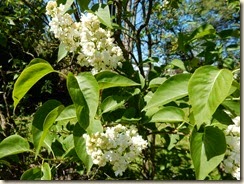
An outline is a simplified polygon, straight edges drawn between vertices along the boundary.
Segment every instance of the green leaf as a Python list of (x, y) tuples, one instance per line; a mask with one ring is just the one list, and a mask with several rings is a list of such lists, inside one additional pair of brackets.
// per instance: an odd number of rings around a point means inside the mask
[(233, 124), (233, 122), (231, 118), (225, 111), (218, 108), (213, 115), (213, 122), (217, 122), (216, 121), (222, 124), (227, 126), (231, 124)]
[(226, 100), (222, 102), (222, 105), (231, 112), (237, 116), (240, 116), (240, 107), (241, 109), (240, 101), (238, 100)]
[(151, 99), (143, 110), (146, 110), (154, 107), (158, 107), (188, 95), (188, 88), (187, 90), (188, 82), (189, 78), (190, 80), (191, 75), (189, 74), (179, 74), (174, 76), (173, 76), (168, 79), (163, 83), (160, 86), (153, 95)]
[(64, 57), (66, 57), (68, 52), (65, 47), (65, 44), (64, 43), (60, 43), (58, 51), (58, 55), (57, 62), (61, 61)]
[(66, 107), (65, 108), (60, 114), (57, 118), (56, 121), (67, 121), (71, 120), (76, 119), (76, 112), (75, 105), (73, 104), (71, 105), (70, 105)]
[(49, 165), (48, 163), (43, 163), (42, 167), (41, 165), (41, 170), (43, 174), (43, 177), (42, 175), (41, 180), (51, 180), (52, 179), (50, 166)]
[(196, 126), (194, 129), (191, 136), (190, 143), (190, 150), (196, 176), (196, 179), (201, 180), (205, 179), (208, 174), (217, 167), (224, 158), (226, 147), (225, 136), (223, 132), (217, 128), (212, 126), (209, 126), (205, 127), (203, 132), (197, 132)]
[(211, 158), (212, 158), (219, 155), (225, 154), (226, 149), (226, 145), (225, 134), (221, 130), (216, 127), (211, 126), (207, 126), (206, 128), (205, 126), (205, 131), (203, 139), (205, 148), (205, 150), (208, 162)]
[(36, 149), (35, 158), (39, 153), (39, 151), (42, 145), (43, 146), (44, 145), (44, 141), (48, 133), (49, 129), (53, 124), (58, 116), (64, 108), (64, 106), (59, 102), (55, 100), (50, 100), (46, 102), (39, 108), (34, 116), (33, 122), (32, 124), (32, 128), (33, 142)]
[(202, 38), (208, 35), (214, 34), (216, 32), (213, 26), (209, 24), (205, 24), (199, 27), (195, 30), (194, 30), (190, 36), (190, 38), (189, 42), (193, 41), (193, 40)]
[(72, 100), (75, 106), (76, 110), (76, 115), (79, 123), (82, 128), (86, 129), (88, 126), (90, 121), (89, 114), (89, 109), (87, 103), (83, 94), (80, 88), (76, 78), (75, 77), (72, 73), (69, 73), (67, 79), (67, 87)]
[(83, 11), (84, 11), (88, 9), (88, 6), (90, 2), (90, 0), (77, 0), (77, 1), (79, 5), (82, 10)]
[(111, 95), (113, 96), (109, 96), (102, 102), (101, 107), (102, 113), (110, 112), (115, 110), (119, 108), (124, 106), (125, 101), (124, 97), (116, 95)]
[(73, 148), (74, 148), (73, 134), (69, 135), (63, 140), (62, 145), (63, 149), (67, 152), (71, 150)]
[(100, 120), (95, 120), (91, 122), (86, 130), (88, 134), (90, 134), (98, 132), (102, 132), (103, 131), (103, 127)]
[(233, 77), (231, 71), (224, 69), (220, 70), (213, 66), (204, 66), (197, 69), (189, 81), (188, 89), (189, 93), (189, 100), (193, 111), (194, 117), (198, 127), (203, 123), (206, 123), (210, 121), (213, 115), (217, 108), (224, 100), (228, 95), (228, 93), (231, 87)]
[(158, 111), (158, 112), (153, 115), (151, 121), (149, 122), (170, 122), (168, 123), (180, 122), (184, 121), (184, 117), (185, 115), (183, 110), (179, 108), (171, 106), (166, 106), (168, 107), (164, 107)]
[(186, 71), (186, 69), (183, 61), (182, 61), (178, 59), (173, 59), (175, 60), (172, 60), (170, 64), (171, 64), (183, 70), (184, 71)]
[(14, 87), (12, 97), (14, 101), (14, 110), (19, 102), (34, 84), (38, 81), (43, 77), (48, 74), (52, 72), (54, 72), (54, 70), (50, 64), (46, 61), (38, 58), (34, 58), (30, 63), (23, 71), (18, 78), (14, 85)]
[(90, 119), (90, 120), (94, 119), (95, 116), (97, 111), (99, 100), (99, 86), (94, 76), (89, 72), (84, 72), (79, 74), (76, 77), (76, 79), (78, 83), (80, 89), (84, 97), (89, 109)]
[(0, 158), (1, 158), (12, 155), (16, 154), (30, 151), (29, 146), (29, 144), (27, 140), (18, 135), (12, 135), (4, 139), (0, 142)]
[(159, 77), (155, 78), (154, 78), (150, 81), (149, 86), (149, 88), (158, 88), (161, 84), (167, 80), (167, 78), (163, 77), (165, 78)]
[(175, 147), (178, 142), (179, 142), (180, 138), (181, 137), (177, 134), (172, 134), (168, 135), (170, 136), (170, 142), (167, 148), (169, 150), (170, 150)]
[(90, 171), (93, 164), (91, 157), (87, 154), (86, 149), (86, 142), (82, 135), (87, 132), (77, 123), (74, 128), (73, 135), (74, 136), (74, 140), (75, 150), (77, 154), (80, 159), (84, 164), (87, 170), (87, 174)]
[(40, 180), (43, 174), (42, 175), (42, 171), (41, 168), (37, 167), (33, 168), (32, 168), (25, 171), (22, 175), (20, 179), (21, 180)]
[(74, 1), (75, 0), (65, 0), (66, 2), (65, 3), (64, 12), (68, 11), (70, 8)]
[(98, 9), (95, 13), (98, 17), (101, 23), (105, 25), (106, 26), (111, 29), (113, 28), (112, 25), (112, 24), (110, 16), (110, 11), (108, 6), (107, 5), (105, 6), (100, 4)]
[(136, 86), (141, 85), (123, 76), (110, 71), (104, 71), (95, 75), (96, 80), (97, 79), (100, 89), (104, 89), (114, 87), (121, 87)]

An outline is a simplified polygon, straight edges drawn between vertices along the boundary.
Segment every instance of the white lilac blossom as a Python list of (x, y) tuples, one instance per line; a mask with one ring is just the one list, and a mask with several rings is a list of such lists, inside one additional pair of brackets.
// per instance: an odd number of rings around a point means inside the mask
[(51, 20), (49, 24), (54, 35), (57, 38), (66, 46), (66, 50), (70, 52), (78, 54), (77, 58), (77, 62), (82, 66), (92, 66), (93, 68), (92, 72), (95, 74), (100, 71), (108, 69), (112, 70), (121, 65), (121, 61), (124, 61), (122, 50), (114, 42), (113, 35), (110, 30), (106, 30), (100, 27), (100, 22), (97, 16), (91, 13), (83, 14), (80, 18), (80, 22), (74, 22), (71, 15), (65, 12), (64, 5), (60, 4), (58, 7), (56, 1), (49, 1), (46, 7), (46, 13), (51, 16)]
[(107, 162), (111, 164), (116, 176), (121, 175), (122, 177), (123, 172), (127, 169), (128, 165), (134, 160), (141, 154), (142, 150), (146, 148), (148, 143), (139, 135), (135, 126), (130, 126), (130, 128), (125, 127), (120, 124), (113, 127), (107, 127), (104, 133), (99, 132), (90, 135), (86, 134), (83, 135), (86, 141), (86, 149), (87, 153), (92, 157), (93, 163), (98, 165), (102, 167), (106, 165)]
[(234, 124), (228, 126), (225, 132), (226, 136), (227, 149), (226, 153), (226, 157), (222, 164), (222, 167), (226, 173), (229, 173), (238, 180), (240, 180), (240, 116), (237, 116), (237, 117), (233, 119)]

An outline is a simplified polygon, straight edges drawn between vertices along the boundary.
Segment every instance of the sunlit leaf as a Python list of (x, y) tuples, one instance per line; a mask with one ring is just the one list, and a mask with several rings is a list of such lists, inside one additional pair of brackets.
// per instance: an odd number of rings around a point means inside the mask
[(64, 57), (67, 57), (65, 56), (69, 53), (68, 52), (65, 48), (65, 44), (64, 43), (60, 43), (58, 51), (58, 55), (57, 62), (61, 61)]
[(51, 170), (51, 169), (48, 163), (43, 163), (41, 167), (41, 172), (42, 170), (43, 176), (42, 175), (41, 180), (51, 180), (52, 179)]
[(188, 88), (187, 90), (188, 82), (189, 78), (190, 80), (191, 75), (189, 74), (180, 74), (173, 76), (168, 79), (159, 86), (159, 87), (153, 95), (144, 109), (145, 110), (155, 107), (157, 107), (161, 106), (170, 102), (188, 95)]
[(178, 59), (173, 59), (175, 60), (172, 60), (170, 64), (171, 64), (183, 70), (184, 71), (186, 71), (185, 65), (184, 65), (183, 61), (182, 61)]
[(191, 136), (190, 143), (190, 150), (193, 163), (196, 175), (196, 179), (201, 180), (205, 179), (208, 174), (217, 167), (224, 158), (226, 147), (225, 135), (222, 131), (215, 127), (210, 126), (206, 126), (208, 127), (205, 127), (203, 132), (198, 132), (196, 126), (194, 129)]
[(110, 15), (110, 11), (108, 6), (100, 5), (98, 9), (95, 13), (98, 17), (102, 24), (106, 25), (107, 27), (112, 29), (112, 27), (113, 29), (111, 20)]
[(185, 115), (183, 110), (179, 108), (171, 106), (167, 106), (169, 107), (164, 107), (158, 111), (158, 112), (153, 115), (151, 121), (149, 122), (172, 122), (172, 123), (176, 122), (180, 122), (184, 121), (184, 117)]
[(102, 103), (101, 106), (102, 113), (104, 113), (108, 112), (113, 111), (123, 106), (125, 102), (125, 100), (122, 96), (115, 95), (107, 97)]
[(37, 110), (37, 111), (34, 116), (33, 122), (32, 125), (32, 130), (33, 142), (36, 149), (36, 154), (35, 152), (36, 158), (39, 153), (41, 146), (45, 145), (44, 144), (44, 141), (48, 133), (50, 128), (53, 124), (58, 116), (64, 108), (62, 104), (61, 106), (61, 103), (55, 100), (50, 100), (46, 102)]
[(136, 86), (141, 85), (123, 76), (110, 71), (104, 71), (95, 75), (96, 80), (97, 79), (100, 89), (104, 89), (114, 87), (121, 87), (132, 86)]
[(18, 135), (12, 135), (4, 139), (0, 142), (0, 158), (1, 158), (12, 155), (21, 153), (30, 151), (29, 144), (27, 140), (22, 137)]
[(43, 77), (48, 74), (52, 72), (54, 72), (54, 70), (50, 64), (46, 61), (42, 59), (36, 58), (30, 62), (30, 63), (23, 71), (18, 78), (14, 85), (14, 87), (12, 97), (14, 101), (14, 108), (16, 108), (16, 107), (19, 102), (34, 84), (38, 81)]
[(233, 78), (231, 71), (224, 69), (220, 70), (213, 66), (204, 66), (197, 69), (190, 79), (188, 88), (189, 92), (189, 100), (192, 107), (193, 112), (195, 120), (199, 128), (202, 123), (206, 123), (210, 121), (213, 115), (217, 108), (224, 100), (227, 96), (231, 87), (232, 82)]
[(89, 72), (84, 72), (79, 74), (75, 77), (79, 86), (80, 89), (83, 95), (87, 105), (89, 109), (90, 120), (94, 119), (94, 118), (96, 114), (99, 101), (99, 86), (94, 76)]
[(65, 108), (60, 114), (57, 118), (56, 121), (66, 121), (76, 119), (76, 112), (75, 105), (71, 104), (73, 105), (70, 105), (66, 107)]
[(20, 179), (21, 180), (41, 180), (41, 178), (43, 174), (41, 168), (37, 167), (33, 167), (35, 168), (31, 168), (25, 171), (22, 175)]

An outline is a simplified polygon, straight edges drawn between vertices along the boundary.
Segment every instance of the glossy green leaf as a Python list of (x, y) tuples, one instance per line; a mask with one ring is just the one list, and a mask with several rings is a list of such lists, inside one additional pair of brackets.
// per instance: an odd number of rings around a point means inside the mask
[(63, 140), (62, 145), (63, 149), (67, 152), (73, 148), (74, 148), (74, 143), (73, 134), (69, 135)]
[(46, 61), (42, 59), (36, 58), (30, 62), (30, 63), (23, 71), (18, 78), (14, 85), (13, 94), (12, 92), (12, 97), (14, 101), (14, 108), (16, 108), (16, 107), (19, 102), (34, 84), (38, 81), (43, 77), (48, 74), (52, 72), (54, 72), (54, 70), (50, 64)]
[(71, 120), (76, 119), (76, 112), (75, 105), (70, 105), (66, 107), (65, 108), (60, 114), (57, 118), (56, 121), (67, 121)]
[(205, 129), (203, 140), (204, 142), (205, 150), (208, 162), (211, 158), (212, 158), (216, 156), (224, 154), (226, 150), (226, 145), (225, 134), (221, 130), (216, 127), (211, 126), (207, 126)]
[(204, 66), (197, 69), (189, 81), (188, 89), (189, 93), (189, 100), (192, 107), (193, 112), (195, 120), (199, 128), (202, 123), (209, 122), (217, 108), (224, 100), (228, 95), (229, 91), (231, 87), (233, 77), (231, 72), (229, 70), (223, 69), (220, 70), (213, 66)]
[(103, 127), (100, 120), (95, 120), (93, 121), (89, 124), (89, 125), (86, 130), (88, 134), (90, 134), (98, 132), (102, 132), (103, 131)]
[(222, 103), (223, 106), (237, 116), (240, 116), (240, 112), (241, 108), (240, 100), (224, 100)]
[(44, 141), (49, 131), (49, 129), (53, 124), (58, 116), (64, 108), (62, 104), (61, 106), (61, 103), (55, 100), (50, 100), (46, 102), (39, 108), (34, 116), (33, 122), (32, 125), (32, 130), (33, 142), (36, 149), (36, 155), (35, 153), (36, 158), (39, 153), (40, 148), (44, 145)]
[(188, 86), (188, 82), (191, 76), (190, 74), (179, 74), (174, 76), (173, 76), (168, 79), (163, 83), (160, 86), (153, 95), (151, 99), (148, 103), (144, 109), (145, 110), (155, 107), (158, 107), (188, 95), (188, 91), (187, 86)]
[(231, 124), (233, 124), (232, 118), (223, 110), (219, 109), (217, 109), (213, 115), (213, 122), (217, 122), (216, 121), (222, 124), (227, 126)]
[(167, 80), (167, 78), (166, 77), (162, 78), (163, 77), (158, 77), (153, 79), (152, 79), (149, 84), (149, 88), (158, 88), (161, 84)]
[(41, 170), (43, 174), (43, 177), (42, 175), (41, 180), (51, 180), (52, 178), (51, 171), (50, 167), (48, 163), (43, 163), (42, 167), (41, 165)]
[(86, 168), (87, 172), (89, 172), (90, 171), (93, 164), (91, 157), (87, 154), (86, 149), (86, 142), (82, 135), (86, 133), (84, 129), (77, 123), (74, 128), (73, 134), (74, 138), (74, 143), (76, 152), (81, 161), (83, 162)]
[(112, 25), (111, 19), (110, 17), (110, 13), (109, 6), (105, 6), (100, 4), (98, 9), (95, 13), (98, 17), (101, 23), (105, 25), (106, 26), (111, 29), (113, 28)]
[(184, 71), (186, 71), (185, 65), (184, 65), (183, 61), (182, 61), (178, 59), (173, 59), (175, 60), (172, 60), (170, 64), (171, 64), (183, 70)]
[(29, 144), (27, 140), (18, 135), (12, 135), (4, 139), (0, 142), (0, 158), (1, 158), (12, 155), (16, 154), (30, 151), (29, 146)]
[(191, 136), (190, 143), (190, 150), (196, 176), (196, 179), (201, 180), (205, 179), (208, 174), (217, 167), (224, 158), (226, 147), (225, 135), (222, 131), (215, 127), (210, 126), (206, 126), (208, 127), (205, 127), (203, 132), (198, 132), (195, 126)]
[(84, 97), (89, 109), (90, 120), (94, 119), (95, 116), (97, 111), (99, 100), (99, 86), (94, 76), (89, 72), (84, 72), (79, 74), (75, 77), (78, 83), (80, 89)]
[(41, 168), (37, 167), (33, 167), (35, 168), (31, 168), (25, 171), (22, 175), (20, 179), (21, 180), (41, 180), (41, 178), (43, 174)]
[(90, 114), (88, 105), (82, 92), (79, 85), (77, 80), (75, 76), (71, 73), (69, 73), (67, 79), (67, 85), (69, 93), (74, 104), (76, 109), (76, 113), (77, 119), (80, 125), (83, 129), (86, 129), (88, 126), (90, 122), (90, 118), (89, 116)]
[(121, 87), (132, 86), (136, 86), (141, 85), (123, 76), (110, 71), (104, 71), (95, 75), (96, 80), (97, 79), (100, 89), (104, 89), (114, 87)]
[(110, 112), (115, 110), (119, 108), (124, 106), (125, 100), (122, 96), (114, 95), (112, 96), (110, 96), (105, 99), (104, 100), (101, 105), (102, 114), (103, 113)]
[(58, 51), (58, 55), (57, 62), (61, 61), (64, 57), (67, 57), (65, 56), (69, 53), (68, 52), (65, 47), (65, 44), (64, 43), (60, 43)]
[(164, 107), (158, 111), (158, 112), (153, 115), (151, 121), (149, 122), (170, 122), (168, 123), (180, 122), (184, 121), (184, 118), (185, 114), (183, 110), (179, 108), (171, 106), (167, 106), (169, 107)]

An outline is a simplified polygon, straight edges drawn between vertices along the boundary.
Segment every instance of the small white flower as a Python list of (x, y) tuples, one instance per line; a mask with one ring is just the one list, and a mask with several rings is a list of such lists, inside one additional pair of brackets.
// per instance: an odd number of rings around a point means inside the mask
[(122, 50), (114, 43), (114, 39), (111, 31), (104, 29), (100, 27), (100, 22), (97, 16), (91, 13), (83, 14), (80, 18), (80, 22), (74, 22), (71, 15), (70, 15), (64, 11), (65, 9), (64, 5), (60, 4), (57, 8), (57, 3), (54, 1), (49, 1), (46, 8), (47, 12), (52, 18), (49, 24), (51, 28), (50, 30), (54, 33), (55, 38), (57, 38), (64, 44), (67, 51), (75, 53), (78, 53), (77, 60), (78, 64), (82, 66), (93, 66), (92, 73), (95, 74), (100, 71), (107, 70), (107, 69), (112, 70), (121, 65), (121, 61), (124, 61)]
[(141, 151), (147, 147), (147, 141), (143, 140), (143, 138), (137, 133), (137, 129), (132, 125), (129, 129), (126, 127), (119, 124), (113, 127), (107, 127), (104, 133), (100, 133), (98, 132), (94, 134), (90, 135), (84, 134), (83, 136), (86, 140), (86, 149), (88, 154), (91, 155), (94, 164), (96, 164), (100, 166), (104, 166), (108, 162), (111, 164), (116, 176), (122, 175), (131, 162), (137, 158), (141, 153)]
[(238, 180), (240, 180), (240, 116), (238, 116), (233, 119), (234, 125), (229, 125), (226, 130), (225, 132), (226, 136), (226, 141), (227, 145), (226, 156), (225, 160), (222, 162), (223, 168), (226, 173), (229, 173)]

